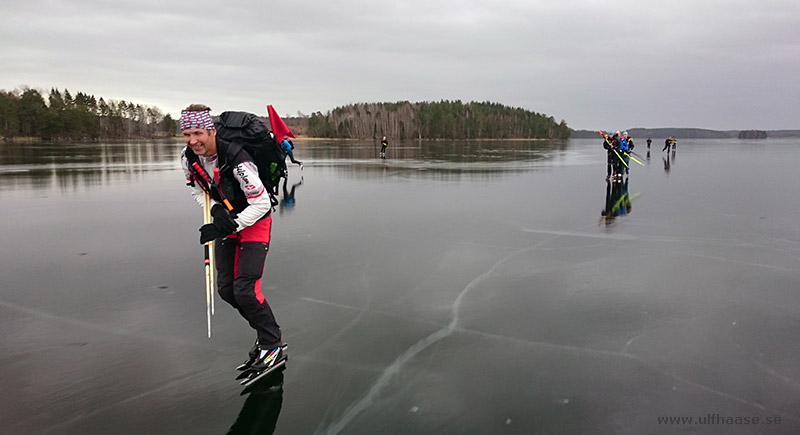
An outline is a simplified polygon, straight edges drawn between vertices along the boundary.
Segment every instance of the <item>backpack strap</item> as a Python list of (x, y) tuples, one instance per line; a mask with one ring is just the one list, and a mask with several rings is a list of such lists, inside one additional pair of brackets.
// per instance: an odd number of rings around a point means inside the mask
[(190, 171), (190, 181), (186, 184), (192, 186), (197, 185), (216, 201), (225, 205), (229, 212), (233, 212), (233, 206), (218, 185), (219, 177), (219, 171), (215, 168), (215, 172), (213, 177), (204, 169), (197, 156), (191, 149), (187, 147), (185, 154), (187, 158), (189, 173)]
[(193, 186), (199, 185), (201, 189), (207, 193), (209, 193), (209, 185), (204, 180), (203, 174), (198, 171), (198, 166), (202, 171), (202, 165), (199, 164), (199, 159), (195, 153), (187, 146), (184, 151), (184, 154), (187, 159), (188, 165), (188, 170), (190, 174), (190, 179), (187, 183), (188, 186)]

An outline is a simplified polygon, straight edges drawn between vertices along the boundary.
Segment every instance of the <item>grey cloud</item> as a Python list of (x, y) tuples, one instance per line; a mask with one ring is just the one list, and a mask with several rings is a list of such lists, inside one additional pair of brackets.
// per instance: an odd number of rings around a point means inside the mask
[(683, 0), (669, 2), (615, 1), (425, 1), (383, 2), (344, 0), (337, 2), (296, 1), (292, 2), (234, 1), (230, 2), (98, 1), (43, 2), (35, 1), (5, 3), (0, 9), (7, 22), (0, 31), (0, 88), (9, 89), (25, 84), (35, 87), (60, 87), (158, 106), (174, 115), (190, 101), (202, 101), (219, 110), (233, 108), (263, 113), (265, 104), (273, 104), (282, 113), (324, 111), (350, 102), (453, 99), (491, 101), (525, 108), (566, 120), (574, 128), (615, 128), (680, 125), (722, 129), (749, 128), (797, 128), (796, 114), (800, 106), (794, 86), (800, 49), (800, 4), (793, 1), (700, 2)]

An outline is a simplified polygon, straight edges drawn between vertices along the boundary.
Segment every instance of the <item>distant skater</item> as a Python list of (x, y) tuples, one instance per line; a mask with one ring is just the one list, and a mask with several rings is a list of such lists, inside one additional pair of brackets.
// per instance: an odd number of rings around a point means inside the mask
[(647, 141), (646, 139), (648, 151), (650, 149), (652, 141), (652, 138), (650, 137), (648, 137)]
[(619, 147), (618, 147), (621, 154), (623, 163), (620, 167), (619, 176), (621, 178), (624, 173), (625, 175), (629, 174), (630, 164), (630, 156), (629, 152), (633, 149), (634, 145), (633, 144), (632, 137), (629, 137), (628, 132), (624, 131), (621, 135), (618, 136)]
[(624, 133), (626, 136), (627, 134), (627, 139), (629, 147), (629, 153), (632, 153), (634, 148), (635, 148), (634, 139), (634, 138), (625, 132)]
[(611, 137), (607, 134), (603, 134), (604, 139), (603, 143), (603, 147), (607, 152), (607, 173), (606, 180), (609, 180), (612, 176), (618, 159), (614, 151), (614, 143)]
[(665, 144), (661, 151), (669, 150), (672, 144), (672, 142), (673, 138), (670, 136), (665, 139)]
[(294, 158), (293, 153), (294, 146), (292, 141), (287, 137), (285, 137), (280, 144), (281, 149), (285, 152), (290, 159), (291, 162), (300, 166), (301, 170), (303, 169), (303, 162), (299, 161)]
[(386, 136), (383, 136), (381, 140), (381, 147), (380, 156), (381, 158), (385, 158), (385, 153), (386, 149), (388, 146), (388, 140)]

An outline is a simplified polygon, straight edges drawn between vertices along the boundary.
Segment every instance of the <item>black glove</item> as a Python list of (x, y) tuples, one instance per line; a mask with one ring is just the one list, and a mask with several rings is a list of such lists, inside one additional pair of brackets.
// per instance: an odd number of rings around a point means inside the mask
[(231, 233), (218, 230), (214, 224), (205, 224), (199, 228), (200, 234), (200, 244), (205, 244), (218, 238), (221, 238)]
[(219, 204), (215, 204), (212, 208), (211, 213), (214, 218), (214, 222), (200, 227), (200, 243), (204, 244), (210, 241), (227, 236), (236, 230), (238, 226), (236, 222), (231, 217), (226, 209)]
[(230, 215), (226, 208), (219, 204), (215, 204), (211, 210), (211, 214), (214, 219), (214, 226), (220, 231), (225, 232), (225, 235), (229, 234), (233, 232), (237, 229), (238, 225), (237, 224)]

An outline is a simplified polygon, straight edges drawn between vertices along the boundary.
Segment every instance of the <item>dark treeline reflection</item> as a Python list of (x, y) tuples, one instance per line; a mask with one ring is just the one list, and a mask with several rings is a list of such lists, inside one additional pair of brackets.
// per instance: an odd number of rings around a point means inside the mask
[(93, 143), (63, 144), (42, 143), (32, 144), (4, 143), (0, 155), (0, 189), (5, 190), (12, 188), (25, 187), (40, 189), (47, 189), (58, 186), (63, 190), (85, 186), (99, 186), (114, 180), (130, 179), (149, 171), (179, 168), (179, 156), (182, 143), (170, 142), (134, 142), (101, 144)]
[[(380, 144), (360, 141), (312, 140), (296, 139), (297, 155), (319, 170), (334, 170), (352, 178), (381, 178), (387, 176), (412, 176), (455, 182), (468, 173), (469, 177), (496, 178), (505, 173), (528, 171), (558, 159), (567, 148), (568, 141), (519, 140), (509, 141), (422, 141), (390, 142), (385, 159), (379, 158)], [(20, 188), (73, 190), (82, 187), (97, 187), (116, 181), (131, 181), (148, 171), (179, 170), (179, 154), (184, 144), (180, 142), (137, 141), (120, 143), (77, 143), (73, 144), (35, 143), (31, 144), (3, 143), (0, 148), (0, 190), (11, 190)], [(296, 170), (290, 165), (291, 173)]]
[(313, 160), (315, 166), (322, 167), (329, 166), (349, 177), (359, 179), (378, 178), (406, 173), (418, 177), (429, 178), (445, 181), (457, 181), (467, 174), (471, 177), (496, 178), (505, 173), (529, 170), (556, 158), (567, 149), (568, 141), (519, 140), (457, 141), (416, 141), (390, 142), (385, 159), (380, 158), (380, 143), (357, 141), (307, 141), (297, 140), (298, 153)]

